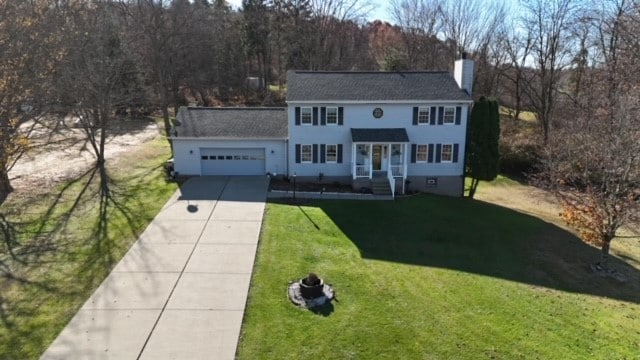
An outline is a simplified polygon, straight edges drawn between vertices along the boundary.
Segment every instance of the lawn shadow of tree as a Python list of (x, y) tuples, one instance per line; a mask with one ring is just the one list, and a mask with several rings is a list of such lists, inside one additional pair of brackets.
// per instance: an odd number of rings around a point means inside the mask
[(524, 214), (499, 206), (475, 200), (428, 195), (422, 195), (392, 202), (318, 201), (311, 205), (321, 208), (350, 240), (357, 246), (363, 258), (381, 260), (423, 266), (443, 268), (505, 279), (522, 283), (576, 293), (588, 294), (636, 303), (640, 303), (640, 270), (617, 258), (611, 258), (610, 266), (625, 274), (629, 280), (624, 284), (610, 278), (604, 278), (590, 271), (590, 264), (600, 259), (600, 250), (586, 244), (569, 232), (532, 216)]
[[(40, 334), (51, 334), (45, 330), (34, 334), (34, 323), (15, 320), (32, 318), (40, 313), (40, 306), (48, 302), (62, 302), (73, 304), (83, 301), (103, 280), (132, 243), (121, 239), (137, 239), (143, 225), (150, 220), (138, 211), (137, 207), (143, 206), (141, 199), (130, 196), (144, 186), (143, 181), (126, 187), (108, 176), (97, 176), (99, 170), (93, 168), (67, 183), (52, 196), (46, 198), (47, 204), (36, 218), (11, 222), (11, 215), (0, 216), (0, 233), (7, 252), (0, 257), (0, 313), (0, 330), (4, 329), (8, 335), (1, 341), (16, 351), (11, 357), (24, 358), (33, 356), (21, 349), (28, 338), (31, 346), (38, 341), (43, 349), (52, 339)], [(32, 203), (22, 204), (28, 208), (44, 198), (34, 198)], [(5, 296), (6, 289), (10, 289), (15, 294)], [(146, 177), (146, 173), (137, 176)]]

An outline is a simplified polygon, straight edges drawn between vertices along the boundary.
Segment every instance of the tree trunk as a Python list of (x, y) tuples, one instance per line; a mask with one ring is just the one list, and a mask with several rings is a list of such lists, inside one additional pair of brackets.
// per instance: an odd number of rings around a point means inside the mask
[(8, 172), (9, 170), (9, 161), (8, 156), (6, 152), (8, 147), (10, 147), (11, 141), (10, 136), (8, 132), (2, 130), (2, 127), (6, 127), (8, 130), (8, 121), (4, 121), (7, 119), (3, 117), (0, 127), (0, 152), (2, 152), (0, 155), (0, 204), (2, 204), (8, 195), (13, 189), (10, 183)]
[(605, 267), (607, 263), (609, 258), (610, 245), (611, 239), (606, 239), (608, 240), (603, 240), (603, 243), (601, 249), (601, 259), (600, 264)]
[(0, 168), (0, 204), (2, 204), (9, 194), (9, 193), (13, 191), (8, 175), (8, 172), (6, 171), (4, 166), (3, 166), (1, 167)]
[(469, 198), (473, 198), (479, 184), (479, 180), (474, 178), (472, 178), (471, 181), (471, 185), (469, 190), (469, 194), (468, 196)]

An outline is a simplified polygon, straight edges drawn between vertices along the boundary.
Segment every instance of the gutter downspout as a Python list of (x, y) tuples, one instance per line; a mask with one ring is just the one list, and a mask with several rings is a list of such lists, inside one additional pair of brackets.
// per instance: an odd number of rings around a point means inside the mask
[(471, 112), (473, 105), (473, 103), (467, 106), (467, 119), (466, 124), (464, 144), (465, 144), (465, 150), (463, 154), (462, 155), (463, 163), (461, 187), (461, 197), (464, 197), (465, 186), (466, 170), (466, 153), (468, 146), (468, 128), (469, 130)]
[(285, 161), (286, 173), (287, 179), (290, 175), (289, 174), (289, 138), (286, 138), (285, 141)]

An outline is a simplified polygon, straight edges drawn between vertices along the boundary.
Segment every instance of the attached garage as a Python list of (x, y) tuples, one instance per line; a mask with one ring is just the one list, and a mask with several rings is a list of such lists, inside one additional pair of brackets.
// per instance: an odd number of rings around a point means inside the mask
[(201, 148), (200, 152), (202, 175), (264, 175), (266, 172), (265, 148)]
[(179, 111), (173, 128), (171, 138), (173, 143), (174, 169), (179, 175), (201, 175), (205, 176), (246, 175), (287, 174), (287, 153), (286, 148), (288, 135), (286, 110), (282, 108), (222, 108), (182, 107)]

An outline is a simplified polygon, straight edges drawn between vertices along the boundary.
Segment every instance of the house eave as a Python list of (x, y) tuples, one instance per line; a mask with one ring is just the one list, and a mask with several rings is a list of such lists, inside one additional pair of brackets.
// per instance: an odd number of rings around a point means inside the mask
[(441, 104), (473, 104), (473, 99), (463, 100), (392, 100), (394, 101), (386, 100), (335, 100), (327, 99), (325, 100), (296, 100), (286, 101), (287, 104), (316, 104), (320, 103), (325, 104), (369, 104), (373, 105), (380, 104), (424, 104), (428, 103)]
[(176, 137), (172, 136), (168, 139), (175, 140), (200, 141), (204, 140), (227, 141), (285, 141), (289, 139), (285, 137), (281, 138), (261, 138), (239, 137), (182, 137), (180, 136)]

